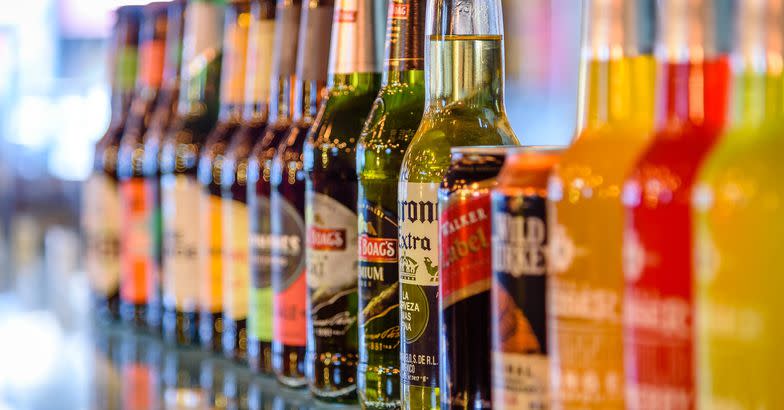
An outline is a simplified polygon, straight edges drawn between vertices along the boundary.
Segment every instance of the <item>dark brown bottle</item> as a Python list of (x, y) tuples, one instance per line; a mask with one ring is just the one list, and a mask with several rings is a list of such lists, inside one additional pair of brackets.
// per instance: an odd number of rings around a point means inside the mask
[(160, 293), (159, 266), (157, 254), (159, 232), (156, 214), (158, 191), (157, 180), (145, 178), (143, 171), (144, 147), (143, 135), (146, 131), (159, 98), (161, 89), (167, 29), (167, 3), (151, 3), (144, 7), (139, 44), (139, 61), (137, 75), (135, 97), (131, 105), (125, 130), (119, 146), (118, 161), (118, 174), (121, 209), (120, 286), (120, 315), (123, 321), (141, 329), (156, 329), (160, 323), (159, 316)]
[(246, 68), (250, 20), (250, 1), (232, 1), (227, 8), (224, 37), (223, 67), (221, 81), (220, 113), (218, 123), (208, 136), (206, 144), (200, 155), (198, 170), (198, 180), (200, 187), (199, 201), (195, 206), (198, 213), (200, 235), (198, 239), (199, 257), (198, 275), (200, 284), (198, 313), (199, 321), (198, 333), (201, 345), (205, 349), (220, 352), (222, 348), (222, 336), (224, 327), (223, 276), (222, 252), (224, 239), (222, 235), (222, 203), (220, 189), (220, 182), (225, 152), (232, 137), (241, 125), (244, 100), (244, 83), (246, 76)]
[(143, 143), (142, 172), (146, 183), (154, 193), (152, 232), (154, 263), (157, 268), (157, 283), (155, 287), (157, 303), (148, 304), (147, 319), (147, 328), (154, 333), (160, 333), (162, 306), (162, 279), (161, 274), (163, 252), (162, 243), (162, 210), (160, 180), (160, 156), (163, 137), (173, 123), (176, 114), (179, 95), (179, 86), (182, 55), (182, 39), (183, 35), (185, 0), (177, 0), (168, 3), (167, 10), (167, 28), (162, 79), (154, 108), (142, 139)]
[(330, 60), (329, 91), (313, 126), (309, 131), (304, 154), (306, 177), (306, 221), (307, 239), (308, 335), (306, 369), (310, 390), (318, 400), (349, 403), (357, 401), (356, 376), (358, 360), (358, 249), (356, 146), (366, 120), (380, 89), (386, 2), (374, 0), (336, 1)]
[(85, 188), (85, 233), (87, 237), (87, 269), (94, 295), (98, 314), (116, 317), (119, 313), (124, 284), (123, 247), (124, 242), (119, 241), (124, 235), (120, 221), (124, 210), (120, 200), (119, 187), (117, 183), (117, 154), (132, 102), (138, 59), (139, 29), (142, 13), (142, 7), (122, 7), (117, 10), (114, 42), (112, 96), (112, 117), (109, 128), (96, 145), (93, 172)]
[(240, 138), (255, 142), (248, 164), (247, 199), (248, 203), (251, 246), (249, 257), (250, 265), (250, 286), (247, 329), (248, 343), (248, 358), (251, 369), (257, 372), (272, 373), (272, 354), (271, 350), (272, 334), (273, 303), (270, 272), (272, 262), (270, 232), (269, 178), (272, 160), (280, 143), (287, 133), (292, 124), (291, 109), (295, 76), (299, 26), (301, 10), (301, 0), (278, 0), (277, 6), (272, 61), (270, 112), (269, 123), (260, 138), (248, 128), (243, 129), (249, 136)]
[(246, 122), (235, 129), (225, 150), (219, 179), (215, 181), (219, 186), (221, 201), (222, 240), (221, 247), (223, 321), (222, 349), (225, 356), (243, 362), (247, 359), (247, 332), (246, 328), (249, 290), (249, 255), (248, 216), (245, 194), (247, 177), (247, 158), (256, 140), (260, 138), (269, 117), (269, 84), (271, 61), (270, 56), (273, 46), (272, 35), (274, 31), (276, 10), (272, 1), (255, 1), (249, 16), (253, 32), (250, 37), (251, 45), (248, 49), (247, 60), (247, 76), (242, 79), (245, 87)]
[[(269, 186), (270, 194), (270, 239), (277, 246), (272, 246), (270, 257), (277, 261), (271, 265), (270, 274), (273, 302), (272, 339), (272, 366), (277, 379), (289, 387), (305, 387), (306, 313), (305, 236), (305, 180), (303, 156), (305, 141), (309, 130), (313, 124), (326, 87), (334, 4), (334, 0), (303, 1), (300, 25), (292, 124), (279, 146), (272, 162), (269, 184), (260, 176), (261, 165), (255, 157), (250, 168), (256, 175), (257, 193)], [(264, 235), (257, 230), (252, 235)]]
[(142, 8), (137, 6), (125, 6), (117, 9), (111, 54), (112, 74), (111, 120), (106, 132), (95, 146), (93, 170), (83, 189), (83, 216), (82, 220), (86, 243), (85, 259), (95, 312), (99, 318), (115, 319), (119, 317), (120, 273), (120, 205), (117, 181), (117, 156), (121, 137), (125, 128), (132, 99), (137, 67), (137, 51), (139, 36), (139, 28)]
[(198, 252), (199, 224), (196, 205), (201, 194), (196, 179), (198, 154), (217, 121), (220, 86), (223, 28), (225, 15), (223, 2), (216, 0), (201, 0), (187, 4), (184, 33), (182, 71), (178, 111), (175, 122), (168, 132), (162, 146), (160, 164), (163, 231), (163, 311), (162, 328), (165, 341), (186, 345), (196, 342), (197, 317), (199, 297)]

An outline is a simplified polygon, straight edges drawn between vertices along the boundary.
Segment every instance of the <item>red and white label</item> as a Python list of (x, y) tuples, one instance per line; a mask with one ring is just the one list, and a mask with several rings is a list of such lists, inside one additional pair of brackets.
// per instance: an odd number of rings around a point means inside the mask
[(308, 232), (308, 241), (310, 249), (319, 250), (346, 250), (346, 229), (324, 229), (316, 227), (311, 227)]
[(359, 236), (359, 261), (386, 263), (397, 263), (397, 239), (377, 238), (373, 238), (366, 235)]

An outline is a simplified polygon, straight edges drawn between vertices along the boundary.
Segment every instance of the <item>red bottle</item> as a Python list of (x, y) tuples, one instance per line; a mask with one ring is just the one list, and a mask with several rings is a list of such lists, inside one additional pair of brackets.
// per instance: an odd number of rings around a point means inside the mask
[(690, 207), (691, 192), (699, 165), (718, 138), (724, 124), (728, 97), (729, 67), (728, 57), (707, 39), (717, 38), (711, 31), (723, 26), (707, 15), (719, 6), (712, 1), (663, 0), (659, 4), (662, 24), (658, 50), (659, 73), (656, 132), (650, 145), (633, 168), (623, 188), (623, 200), (626, 211), (624, 234), (624, 271), (626, 283), (624, 299), (624, 343), (627, 409), (654, 408), (691, 409), (695, 407), (694, 390), (693, 299), (692, 294), (693, 258)]

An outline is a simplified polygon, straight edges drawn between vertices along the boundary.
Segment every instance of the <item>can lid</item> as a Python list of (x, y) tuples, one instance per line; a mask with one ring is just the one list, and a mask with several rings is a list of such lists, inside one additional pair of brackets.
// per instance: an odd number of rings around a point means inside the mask
[(515, 155), (523, 153), (540, 153), (557, 154), (565, 152), (568, 147), (561, 145), (533, 145), (529, 146), (518, 146), (510, 148), (507, 152), (507, 155)]
[(516, 146), (512, 146), (506, 145), (507, 146), (498, 145), (496, 146), (464, 146), (452, 147), (450, 151), (452, 155), (457, 154), (465, 156), (466, 155), (506, 155), (510, 149), (517, 148)]

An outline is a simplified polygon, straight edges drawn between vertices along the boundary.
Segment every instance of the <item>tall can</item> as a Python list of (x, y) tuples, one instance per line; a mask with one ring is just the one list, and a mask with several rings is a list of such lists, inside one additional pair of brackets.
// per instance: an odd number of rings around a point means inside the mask
[(490, 374), (490, 327), (476, 325), (489, 322), (490, 316), (490, 294), (492, 270), (490, 195), (505, 159), (507, 148), (500, 146), (478, 146), (474, 147), (455, 147), (451, 149), (451, 163), (439, 190), (439, 260), (440, 272), (439, 295), (439, 313), (441, 325), (441, 386), (442, 408), (490, 408), (492, 404), (490, 396), (491, 385)]
[(564, 149), (555, 147), (527, 147), (510, 150), (498, 178), (498, 184), (491, 194), (492, 244), (491, 325), (492, 377), (492, 402), (494, 409), (549, 409), (549, 371), (546, 318), (547, 306), (547, 278), (548, 244), (546, 203), (548, 178)]

